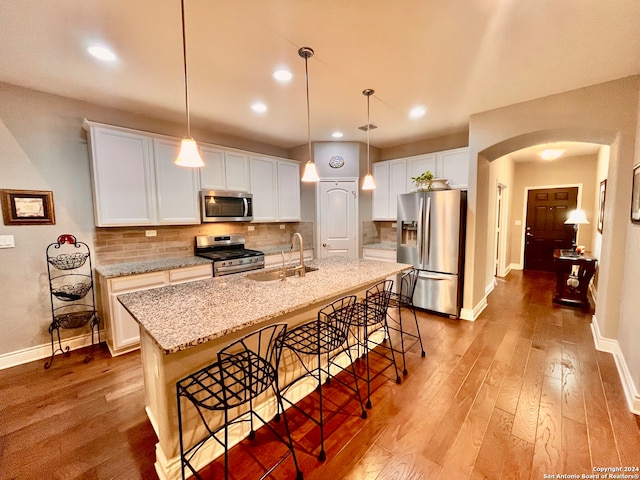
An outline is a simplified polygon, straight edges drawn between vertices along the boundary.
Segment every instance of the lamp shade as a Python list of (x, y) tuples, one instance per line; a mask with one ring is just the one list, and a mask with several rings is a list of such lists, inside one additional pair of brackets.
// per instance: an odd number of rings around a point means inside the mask
[(314, 162), (308, 161), (305, 166), (305, 168), (301, 180), (304, 182), (319, 182), (319, 176)]
[(362, 190), (372, 190), (376, 189), (376, 185), (373, 177), (369, 172), (364, 178), (362, 186)]
[(174, 163), (180, 166), (196, 168), (204, 166), (204, 163), (198, 151), (197, 144), (193, 138), (188, 137), (182, 139), (180, 151)]
[(590, 223), (587, 219), (584, 211), (580, 209), (577, 209), (570, 212), (569, 216), (564, 223), (567, 224), (572, 224), (576, 225), (583, 224), (588, 224)]

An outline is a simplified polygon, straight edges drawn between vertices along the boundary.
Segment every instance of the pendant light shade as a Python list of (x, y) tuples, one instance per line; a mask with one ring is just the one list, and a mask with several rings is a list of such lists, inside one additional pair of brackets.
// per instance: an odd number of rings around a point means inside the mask
[(303, 47), (298, 50), (299, 57), (304, 58), (305, 64), (306, 99), (307, 111), (307, 127), (308, 149), (308, 160), (305, 166), (304, 172), (301, 180), (304, 182), (318, 182), (319, 178), (315, 164), (312, 160), (312, 152), (310, 132), (310, 113), (309, 90), (308, 60), (315, 52), (309, 47)]
[(364, 178), (362, 186), (362, 190), (372, 190), (376, 189), (376, 185), (370, 169), (370, 131), (371, 127), (370, 120), (370, 96), (375, 93), (373, 89), (366, 89), (362, 92), (367, 98), (367, 123), (366, 127), (367, 139), (367, 173)]
[(184, 0), (181, 0), (182, 33), (183, 53), (184, 76), (185, 88), (185, 98), (187, 129), (187, 137), (182, 139), (180, 151), (174, 163), (180, 166), (196, 168), (204, 166), (204, 163), (199, 153), (197, 145), (195, 141), (191, 136), (190, 129), (190, 120), (189, 103), (188, 82), (187, 65), (186, 44), (185, 21)]

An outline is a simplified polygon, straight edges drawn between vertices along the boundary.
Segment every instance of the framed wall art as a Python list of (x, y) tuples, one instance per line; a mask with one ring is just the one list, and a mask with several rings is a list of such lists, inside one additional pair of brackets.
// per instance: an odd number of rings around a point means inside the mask
[(53, 195), (52, 191), (20, 190), (9, 190), (5, 189), (0, 191), (0, 195), (2, 200), (2, 212), (5, 225), (51, 225), (55, 224), (55, 217)]
[(640, 163), (634, 167), (633, 172), (633, 187), (632, 192), (631, 215), (631, 222), (640, 224)]
[(605, 206), (606, 190), (606, 186), (607, 180), (605, 179), (600, 183), (599, 194), (599, 210), (597, 224), (597, 229), (599, 233), (603, 233), (604, 211)]

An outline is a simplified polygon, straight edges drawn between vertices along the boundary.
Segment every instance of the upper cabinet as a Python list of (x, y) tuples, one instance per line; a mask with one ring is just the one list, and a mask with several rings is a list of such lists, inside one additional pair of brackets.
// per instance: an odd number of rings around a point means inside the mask
[(185, 224), (195, 224), (200, 223), (200, 213), (198, 201), (199, 188), (198, 169), (176, 166), (174, 161), (180, 151), (180, 142), (176, 140), (154, 138), (153, 143), (156, 193), (157, 199), (157, 223), (166, 225)]
[(372, 215), (374, 220), (380, 220), (395, 219), (397, 215), (397, 196), (402, 193), (406, 193), (406, 187), (407, 169), (405, 160), (394, 160), (386, 162), (373, 163), (373, 174), (377, 187), (373, 192), (373, 210)]
[(300, 176), (299, 163), (291, 161), (262, 156), (252, 156), (250, 160), (251, 170), (251, 192), (253, 196), (253, 210), (254, 222), (273, 222), (280, 221), (285, 222), (300, 221), (301, 216), (300, 201)]
[(250, 180), (250, 166), (249, 155), (243, 152), (238, 152), (206, 145), (202, 145), (200, 149), (205, 166), (200, 169), (200, 183), (202, 189), (250, 192), (251, 187)]
[(374, 163), (373, 172), (377, 187), (373, 192), (372, 205), (372, 220), (387, 220), (394, 221), (397, 217), (397, 198), (399, 194), (415, 191), (415, 186), (411, 178), (416, 177), (428, 170), (432, 172), (435, 178), (447, 179), (451, 188), (463, 189), (468, 187), (469, 154), (468, 147), (455, 149)]
[(300, 221), (301, 214), (300, 197), (300, 171), (298, 162), (272, 157), (261, 156), (238, 150), (200, 143), (199, 147), (205, 166), (198, 170), (174, 165), (180, 146), (180, 139), (93, 122), (85, 120), (82, 126), (87, 130), (90, 150), (94, 201), (95, 221), (97, 227), (197, 224), (201, 223), (199, 205), (199, 189), (251, 192), (254, 196), (254, 222)]
[(157, 219), (156, 196), (154, 178), (154, 163), (152, 157), (152, 140), (148, 137), (117, 128), (107, 128), (94, 123), (84, 122), (89, 132), (88, 136), (91, 156), (95, 219), (96, 226), (145, 225), (154, 225)]
[(179, 149), (179, 141), (168, 137), (152, 136), (122, 128), (85, 121), (84, 127), (89, 131), (89, 141), (91, 153), (95, 218), (97, 227), (137, 225), (188, 224), (200, 224), (197, 198), (199, 183), (196, 171), (177, 166), (173, 163)]

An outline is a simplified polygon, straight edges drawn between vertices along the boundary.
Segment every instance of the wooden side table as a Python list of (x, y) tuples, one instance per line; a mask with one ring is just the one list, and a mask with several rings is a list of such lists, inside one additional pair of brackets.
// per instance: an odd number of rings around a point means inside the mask
[(554, 252), (554, 259), (556, 275), (556, 291), (553, 300), (554, 303), (575, 307), (579, 307), (586, 311), (590, 310), (590, 305), (587, 296), (590, 281), (594, 273), (597, 262), (596, 258), (588, 254), (574, 254), (572, 250), (556, 249)]

